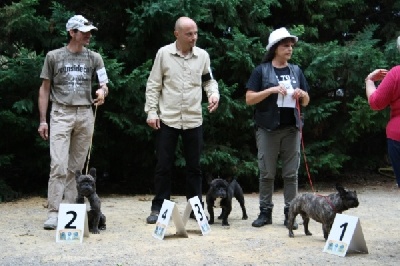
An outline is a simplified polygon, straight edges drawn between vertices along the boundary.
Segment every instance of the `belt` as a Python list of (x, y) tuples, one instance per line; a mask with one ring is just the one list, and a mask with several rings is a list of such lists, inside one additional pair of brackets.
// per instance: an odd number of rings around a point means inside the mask
[(80, 108), (84, 109), (88, 109), (92, 106), (90, 105), (66, 105), (54, 102), (53, 103), (53, 104), (66, 108), (75, 108), (79, 109)]
[(87, 109), (91, 107), (91, 105), (69, 105), (64, 107), (71, 108), (87, 108)]

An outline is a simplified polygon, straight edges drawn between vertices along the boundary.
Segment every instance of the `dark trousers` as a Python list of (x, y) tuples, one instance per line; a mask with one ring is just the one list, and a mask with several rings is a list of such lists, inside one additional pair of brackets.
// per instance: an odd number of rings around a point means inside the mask
[(387, 139), (388, 150), (388, 154), (393, 168), (397, 183), (397, 184), (400, 188), (400, 142), (391, 139)]
[(156, 142), (157, 165), (155, 171), (155, 196), (152, 202), (151, 210), (159, 211), (163, 203), (164, 199), (170, 199), (171, 191), (171, 171), (174, 164), (175, 156), (174, 157), (179, 135), (182, 137), (183, 151), (186, 164), (186, 195), (187, 199), (198, 196), (202, 203), (202, 175), (200, 165), (200, 157), (203, 145), (203, 130), (202, 126), (195, 128), (186, 130), (173, 128), (161, 123), (160, 129), (157, 131)]

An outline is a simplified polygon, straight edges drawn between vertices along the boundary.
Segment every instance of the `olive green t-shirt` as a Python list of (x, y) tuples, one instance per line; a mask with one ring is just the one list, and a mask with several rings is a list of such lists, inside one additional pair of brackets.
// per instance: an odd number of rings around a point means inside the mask
[(64, 105), (91, 105), (93, 101), (92, 94), (92, 79), (96, 79), (96, 71), (104, 67), (104, 63), (99, 53), (91, 51), (87, 48), (83, 48), (82, 52), (76, 53), (72, 53), (65, 47), (59, 49), (53, 50), (47, 53), (40, 77), (43, 79), (47, 79), (51, 80), (51, 85), (50, 100)]

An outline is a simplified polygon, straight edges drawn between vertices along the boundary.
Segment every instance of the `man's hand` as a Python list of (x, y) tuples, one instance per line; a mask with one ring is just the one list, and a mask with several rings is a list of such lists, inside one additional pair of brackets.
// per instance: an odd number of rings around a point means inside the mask
[(105, 98), (107, 95), (108, 89), (106, 85), (104, 85), (100, 87), (96, 92), (97, 97), (94, 101), (95, 105), (99, 106), (100, 105), (104, 104), (105, 100)]
[(211, 114), (213, 112), (218, 108), (219, 98), (215, 96), (211, 96), (209, 99), (209, 102), (208, 109)]
[(160, 128), (160, 119), (149, 119), (146, 121), (149, 126), (154, 129), (157, 130)]
[(45, 122), (41, 122), (38, 129), (38, 132), (40, 136), (43, 140), (48, 140), (48, 124)]

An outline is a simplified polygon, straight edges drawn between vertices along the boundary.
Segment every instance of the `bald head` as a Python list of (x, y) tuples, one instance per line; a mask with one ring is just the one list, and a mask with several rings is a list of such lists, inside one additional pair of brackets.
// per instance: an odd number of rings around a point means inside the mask
[(186, 27), (194, 26), (198, 26), (196, 24), (191, 18), (187, 17), (181, 17), (179, 18), (178, 18), (175, 24), (175, 31), (179, 31)]
[(198, 35), (198, 31), (196, 23), (191, 19), (187, 17), (181, 17), (176, 21), (174, 34), (176, 38), (177, 49), (179, 50), (185, 55), (191, 51), (192, 49), (196, 44), (197, 39)]

